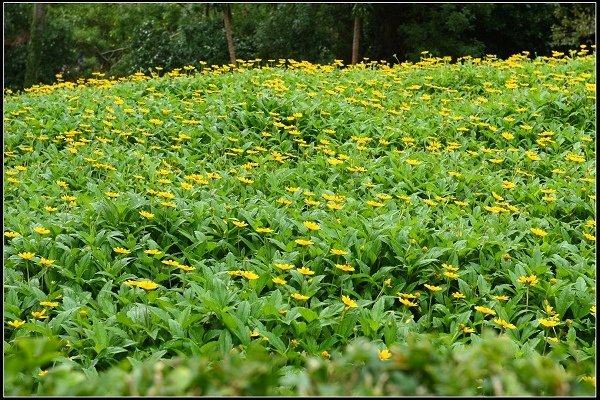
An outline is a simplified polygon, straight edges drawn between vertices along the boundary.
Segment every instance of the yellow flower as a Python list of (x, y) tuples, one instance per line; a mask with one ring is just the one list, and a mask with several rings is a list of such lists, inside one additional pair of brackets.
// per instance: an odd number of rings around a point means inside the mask
[(450, 264), (443, 263), (441, 267), (449, 271), (454, 271), (452, 272), (458, 271), (459, 268)]
[(60, 304), (57, 302), (55, 302), (43, 301), (39, 303), (39, 304), (46, 307), (56, 307)]
[(392, 354), (388, 349), (378, 350), (378, 355), (379, 359), (383, 361), (387, 360), (391, 358)]
[(274, 231), (270, 228), (266, 228), (258, 227), (260, 228), (255, 228), (256, 232), (261, 233), (270, 233)]
[(31, 260), (35, 255), (35, 253), (29, 252), (21, 252), (23, 253), (18, 253), (18, 256), (25, 260)]
[(492, 299), (501, 301), (505, 301), (509, 300), (509, 297), (505, 295), (494, 295), (493, 294)]
[(112, 249), (114, 250), (113, 251), (120, 254), (129, 254), (130, 252), (130, 251), (124, 248), (120, 247), (116, 247)]
[(192, 271), (196, 269), (197, 268), (185, 265), (179, 265), (176, 267), (184, 271)]
[(166, 264), (164, 265), (179, 267), (180, 265), (180, 263), (174, 260), (162, 260), (161, 263)]
[(417, 306), (417, 304), (407, 299), (400, 297), (399, 296), (399, 301), (404, 305), (408, 307), (412, 307)]
[(350, 253), (344, 250), (336, 249), (332, 249), (331, 252), (332, 254), (337, 255), (346, 255)]
[(277, 277), (275, 278), (273, 278), (272, 281), (277, 284), (283, 285), (287, 283), (288, 282), (284, 279)]
[(58, 186), (59, 186), (63, 188), (68, 188), (69, 185), (65, 182), (61, 180), (57, 180), (56, 182)]
[(583, 236), (587, 239), (591, 241), (595, 241), (596, 240), (595, 236), (587, 233), (583, 233)]
[(451, 279), (457, 279), (459, 276), (460, 275), (452, 272), (446, 271), (442, 274), (445, 276)]
[(233, 220), (232, 223), (236, 226), (241, 228), (249, 226), (248, 225), (247, 223), (243, 221), (239, 221)]
[(328, 359), (329, 359), (331, 355), (330, 354), (328, 351), (325, 350), (320, 353), (323, 358)]
[(40, 234), (45, 235), (49, 233), (51, 231), (41, 226), (38, 226), (33, 228), (34, 231)]
[(295, 242), (296, 243), (302, 246), (307, 246), (312, 245), (315, 243), (309, 240), (300, 239), (296, 239)]
[(157, 255), (162, 253), (162, 252), (156, 249), (147, 249), (149, 250), (145, 250), (144, 253), (150, 255)]
[(545, 327), (554, 327), (560, 324), (560, 321), (559, 321), (555, 319), (540, 319), (538, 320), (541, 325)]
[(16, 329), (20, 327), (26, 323), (24, 321), (16, 320), (12, 320), (14, 321), (9, 321), (6, 323), (10, 326), (11, 326)]
[(351, 272), (355, 271), (355, 268), (352, 266), (348, 264), (336, 264), (335, 267), (345, 272)]
[(113, 192), (109, 191), (104, 193), (106, 194), (105, 195), (111, 198), (115, 198), (119, 196), (120, 194), (116, 192)]
[(489, 308), (480, 306), (474, 306), (475, 310), (481, 312), (485, 314), (492, 315), (496, 315), (496, 312), (493, 310)]
[(33, 312), (31, 313), (33, 317), (39, 319), (44, 319), (49, 317), (46, 315), (45, 314), (45, 310), (43, 310), (39, 312)]
[(529, 276), (522, 276), (517, 279), (517, 282), (528, 285), (533, 286), (534, 286), (539, 282), (537, 276), (533, 274)]
[(366, 203), (371, 206), (374, 207), (381, 207), (385, 205), (382, 203), (370, 200), (369, 199)]
[(456, 299), (462, 299), (466, 297), (464, 294), (458, 292), (454, 292), (453, 294), (452, 292), (452, 297)]
[(6, 231), (5, 233), (4, 231), (4, 236), (8, 237), (9, 238), (15, 238), (21, 235), (20, 233), (12, 231)]
[(497, 318), (493, 320), (495, 321), (494, 322), (502, 327), (502, 328), (509, 329), (513, 330), (516, 329), (516, 326), (502, 319), (498, 318)]
[(461, 324), (460, 329), (463, 333), (467, 334), (470, 333), (474, 333), (475, 331), (476, 330), (470, 327), (465, 326)]
[(157, 288), (158, 288), (158, 284), (152, 281), (148, 280), (138, 281), (129, 280), (124, 283), (130, 286), (136, 286), (145, 290), (153, 290)]
[(320, 230), (320, 226), (316, 223), (311, 221), (304, 221), (303, 223), (306, 228), (313, 231), (317, 231)]
[(425, 284), (424, 286), (428, 289), (432, 291), (433, 292), (441, 291), (443, 287), (431, 285)]
[(315, 273), (314, 271), (310, 270), (311, 269), (304, 267), (303, 267), (296, 269), (303, 275), (314, 275)]
[(590, 313), (594, 315), (596, 314), (596, 307), (595, 305), (590, 308)]
[(530, 228), (530, 231), (536, 236), (543, 237), (547, 235), (548, 233), (542, 229), (538, 228)]
[(294, 266), (292, 264), (278, 263), (274, 263), (275, 267), (276, 267), (283, 270), (288, 270), (293, 268)]
[(357, 303), (348, 296), (344, 295), (342, 295), (341, 299), (347, 308), (355, 308), (357, 307)]
[(142, 210), (143, 211), (139, 211), (140, 216), (146, 219), (150, 219), (154, 218), (155, 215), (149, 212)]
[(307, 296), (298, 293), (294, 293), (290, 296), (293, 298), (297, 300), (303, 300), (301, 301), (307, 300), (311, 297)]
[(240, 275), (245, 278), (249, 280), (255, 280), (259, 278), (259, 275), (251, 271), (242, 271)]
[(38, 374), (39, 377), (43, 377), (43, 376), (47, 375), (48, 371), (46, 370), (41, 370)]

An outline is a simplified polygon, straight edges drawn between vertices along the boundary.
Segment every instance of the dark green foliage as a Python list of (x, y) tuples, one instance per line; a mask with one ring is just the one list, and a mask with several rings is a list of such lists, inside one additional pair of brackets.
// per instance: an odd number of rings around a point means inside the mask
[[(6, 355), (5, 394), (26, 396), (38, 393), (50, 396), (157, 396), (201, 396), (205, 395), (226, 396), (422, 396), (581, 396), (594, 394), (593, 384), (575, 378), (547, 357), (536, 354), (524, 356), (519, 354), (508, 339), (488, 332), (480, 341), (468, 347), (445, 348), (443, 339), (425, 335), (414, 335), (408, 338), (409, 342), (391, 347), (392, 357), (386, 361), (378, 359), (378, 348), (364, 339), (353, 341), (340, 353), (332, 354), (331, 360), (301, 356), (303, 368), (284, 366), (285, 357), (270, 354), (257, 340), (241, 351), (236, 348), (222, 360), (214, 361), (205, 356), (158, 360), (154, 356), (143, 362), (125, 361), (99, 374), (88, 376), (69, 363), (50, 370), (47, 375), (41, 378), (34, 372), (48, 363), (49, 357), (60, 358), (57, 345), (43, 339), (23, 340), (17, 349), (10, 349)], [(46, 357), (41, 359), (34, 356), (43, 350)]]
[[(462, 3), (431, 4), (407, 3), (362, 5), (323, 3), (236, 3), (231, 5), (234, 48), (238, 59), (271, 59), (288, 58), (326, 64), (337, 58), (350, 63), (354, 15), (360, 13), (361, 20), (360, 55), (368, 58), (392, 62), (417, 61), (425, 50), (436, 56), (480, 56), (492, 54), (502, 58), (524, 51), (545, 56), (553, 49), (573, 48), (581, 44), (593, 45), (595, 34), (595, 4), (518, 4)], [(48, 4), (38, 82), (51, 83), (56, 73), (62, 72), (67, 80), (91, 76), (91, 72), (100, 71), (118, 77), (160, 65), (167, 70), (195, 64), (202, 59), (210, 65), (229, 63), (222, 11), (218, 3), (193, 4), (171, 3)], [(5, 87), (15, 89), (23, 88), (27, 43), (31, 24), (32, 4), (13, 3), (4, 5), (5, 43)]]

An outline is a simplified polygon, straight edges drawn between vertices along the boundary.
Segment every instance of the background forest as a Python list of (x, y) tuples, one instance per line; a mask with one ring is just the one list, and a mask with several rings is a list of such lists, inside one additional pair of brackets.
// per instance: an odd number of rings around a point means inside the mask
[(481, 56), (492, 54), (502, 58), (527, 50), (532, 56), (549, 54), (550, 50), (568, 50), (583, 44), (595, 44), (595, 3), (536, 4), (453, 4), (285, 3), (199, 3), (41, 4), (25, 3), (4, 3), (4, 86), (14, 90), (40, 83), (53, 83), (60, 72), (67, 81), (87, 76), (99, 71), (117, 77), (159, 66), (167, 70), (204, 61), (209, 65), (235, 63), (234, 59), (272, 59), (287, 58), (327, 64), (338, 58), (348, 64), (366, 58), (391, 62), (417, 61), (424, 50), (435, 56)]

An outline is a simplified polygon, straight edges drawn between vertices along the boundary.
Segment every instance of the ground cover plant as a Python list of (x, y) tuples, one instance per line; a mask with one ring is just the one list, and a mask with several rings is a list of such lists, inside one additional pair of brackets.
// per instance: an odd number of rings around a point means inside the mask
[(5, 393), (15, 395), (142, 394), (427, 395), (571, 395), (595, 393), (595, 54), (584, 46), (576, 51), (533, 58), (526, 52), (508, 58), (436, 58), (424, 53), (421, 62), (394, 65), (366, 60), (354, 66), (313, 64), (291, 60), (253, 60), (240, 62), (238, 68), (203, 64), (115, 79), (97, 74), (94, 79), (33, 87), (4, 97), (4, 311)]

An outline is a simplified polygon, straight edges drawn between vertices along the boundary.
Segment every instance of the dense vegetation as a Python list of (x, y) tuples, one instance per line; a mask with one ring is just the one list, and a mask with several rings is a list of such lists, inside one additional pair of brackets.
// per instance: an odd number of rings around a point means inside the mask
[[(502, 59), (525, 50), (532, 55), (551, 56), (551, 50), (567, 51), (582, 44), (589, 46), (595, 43), (595, 4), (535, 4), (405, 4), (377, 4), (295, 3), (267, 4), (240, 3), (228, 5), (216, 3), (194, 4), (144, 4), (134, 3), (112, 4), (45, 4), (45, 17), (39, 23), (32, 19), (33, 4), (23, 3), (4, 4), (4, 85), (14, 91), (35, 83), (55, 83), (55, 74), (63, 72), (63, 79), (74, 80), (98, 71), (118, 77), (160, 66), (168, 70), (204, 61), (210, 66), (231, 63), (224, 31), (224, 10), (231, 10), (233, 46), (239, 59), (294, 59), (326, 64), (338, 59), (347, 64), (351, 62), (355, 23), (359, 22), (357, 41), (357, 57), (390, 62), (418, 61), (422, 51), (428, 50), (433, 56), (466, 56), (479, 57), (494, 55)], [(28, 47), (37, 27), (41, 27), (38, 59), (30, 60), (37, 68), (28, 68)], [(25, 83), (27, 70), (31, 71), (30, 83)], [(39, 47), (29, 46), (32, 51)]]
[(4, 315), (5, 389), (7, 394), (98, 394), (98, 383), (110, 379), (115, 394), (427, 394), (498, 395), (591, 394), (595, 384), (595, 55), (585, 45), (576, 51), (531, 59), (522, 52), (507, 59), (462, 57), (455, 63), (425, 54), (419, 62), (390, 65), (378, 62), (320, 65), (290, 60), (241, 61), (237, 69), (199, 64), (115, 80), (96, 74), (92, 80), (34, 87), (4, 98)]

